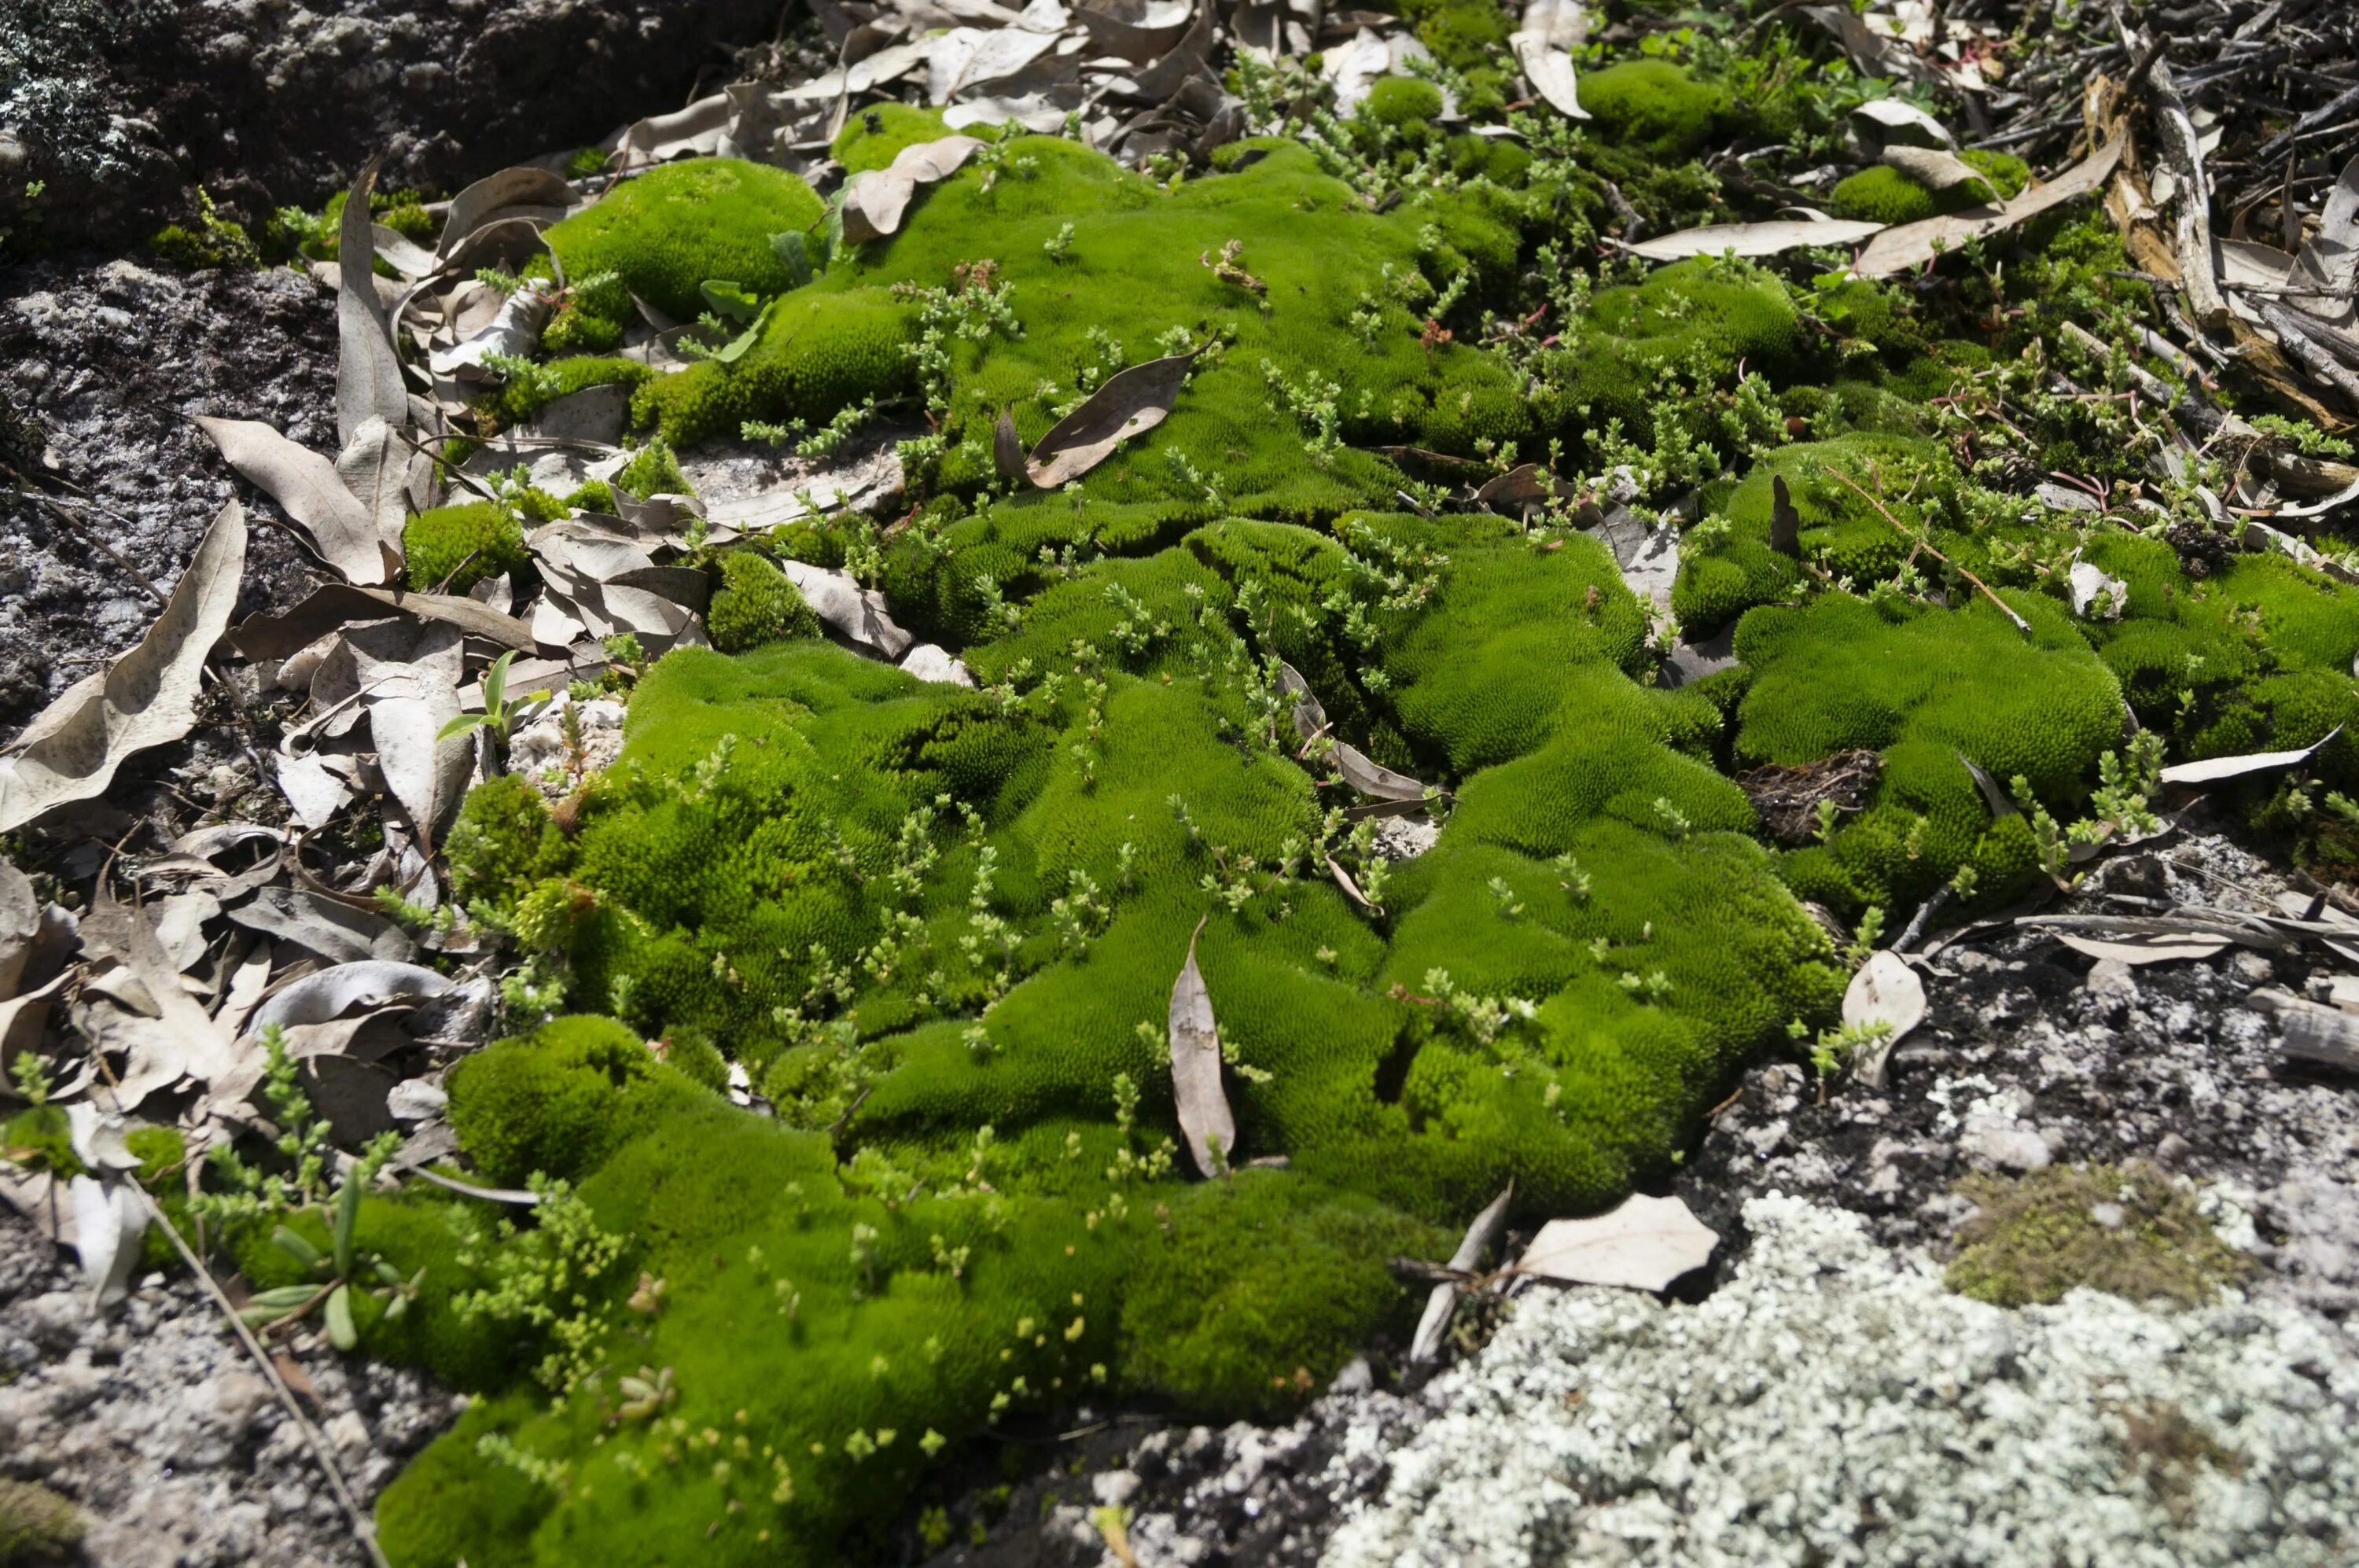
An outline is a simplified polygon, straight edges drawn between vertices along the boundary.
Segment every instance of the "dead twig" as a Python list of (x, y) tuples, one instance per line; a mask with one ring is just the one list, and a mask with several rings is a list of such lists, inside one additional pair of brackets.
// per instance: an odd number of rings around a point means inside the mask
[(1986, 597), (2027, 637), (2033, 632), (2030, 625), (1975, 575), (1952, 561), (1926, 539), (1913, 533), (1893, 515), (1881, 499), (1830, 464), (1821, 463), (1825, 472), (1861, 495), (1900, 533), (1913, 540), (1917, 548), (1956, 572)]

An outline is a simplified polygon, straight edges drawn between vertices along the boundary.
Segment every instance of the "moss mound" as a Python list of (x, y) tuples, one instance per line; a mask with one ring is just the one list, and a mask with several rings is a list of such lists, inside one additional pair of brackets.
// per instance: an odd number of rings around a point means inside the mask
[[(525, 542), (525, 521), (516, 508), (501, 502), (475, 501), (443, 506), (409, 517), (403, 530), (403, 551), (409, 588), (417, 591), (463, 593), (477, 583), (525, 567), (530, 560)], [(562, 508), (549, 499), (552, 515), (562, 515)]]
[(770, 242), (773, 234), (810, 230), (824, 215), (820, 201), (796, 174), (740, 159), (698, 158), (662, 166), (627, 182), (597, 204), (549, 228), (545, 237), (571, 279), (612, 271), (626, 289), (675, 317), (692, 318), (707, 308), (700, 290), (707, 280), (728, 280), (756, 294), (777, 293), (799, 281)]
[(818, 635), (818, 618), (778, 567), (753, 551), (737, 551), (722, 559), (719, 583), (708, 605), (707, 626), (713, 647), (724, 653), (743, 652), (764, 644), (799, 636)]
[(1666, 160), (1681, 159), (1701, 148), (1730, 109), (1727, 94), (1673, 63), (1639, 60), (1582, 74), (1578, 87), (1580, 102), (1609, 140)]

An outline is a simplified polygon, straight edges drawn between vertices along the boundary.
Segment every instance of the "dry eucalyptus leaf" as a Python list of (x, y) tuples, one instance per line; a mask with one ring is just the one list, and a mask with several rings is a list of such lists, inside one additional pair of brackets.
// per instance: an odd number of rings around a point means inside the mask
[(464, 382), (480, 381), (495, 377), (484, 362), (490, 356), (528, 357), (538, 349), (543, 329), (552, 310), (549, 298), (527, 284), (508, 295), (487, 325), (453, 347), (434, 352), (428, 362), (434, 374)]
[(11, 1060), (15, 1050), (29, 1049), (39, 1035), (48, 1018), (48, 1003), (74, 978), (74, 972), (69, 969), (55, 975), (41, 985), (0, 1001), (0, 1066)]
[(453, 983), (435, 971), (413, 964), (378, 960), (363, 960), (335, 964), (299, 978), (270, 996), (255, 1013), (248, 1027), (256, 1033), (273, 1023), (288, 1028), (323, 1023), (342, 1018), (357, 1010), (372, 1010), (401, 999), (430, 999), (451, 991)]
[[(190, 885), (223, 898), (240, 897), (277, 878), (286, 839), (284, 830), (249, 822), (225, 822), (194, 830), (171, 843), (165, 855), (138, 863), (132, 874), (142, 881), (185, 877), (193, 878)], [(242, 847), (259, 844), (270, 846), (246, 871), (231, 873), (215, 865), (213, 858)]]
[(887, 615), (882, 593), (863, 587), (847, 572), (786, 559), (777, 564), (823, 623), (861, 648), (897, 662), (913, 647), (914, 637)]
[(1291, 665), (1280, 661), (1279, 690), (1293, 699), (1292, 720), (1299, 739), (1307, 744), (1326, 730), (1329, 722), (1318, 699), (1307, 681)]
[(734, 108), (726, 91), (692, 101), (681, 109), (639, 120), (626, 128), (613, 147), (622, 157), (622, 166), (625, 170), (689, 155), (710, 156), (716, 152), (733, 117)]
[(1052, 490), (1093, 470), (1124, 441), (1154, 428), (1167, 418), (1199, 350), (1146, 362), (1117, 373), (1071, 413), (1056, 422), (1035, 447), (1027, 469), (1033, 485)]
[(1426, 796), (1426, 786), (1419, 780), (1375, 764), (1353, 746), (1339, 742), (1334, 748), (1334, 758), (1342, 777), (1357, 793), (1373, 799), (1402, 802), (1422, 802)]
[(408, 488), (413, 453), (396, 430), (379, 417), (371, 414), (335, 461), (336, 473), (353, 496), (373, 518), (380, 549), (391, 549), (398, 557), (409, 503)]
[(340, 223), (340, 256), (355, 263), (341, 268), (338, 294), (339, 354), (336, 398), (339, 446), (349, 449), (372, 418), (395, 430), (406, 429), (410, 413), (387, 309), (378, 294), (368, 260), (375, 252), (368, 203), (380, 164), (373, 158), (364, 166), (349, 191)]
[(2099, 191), (2122, 158), (2127, 132), (2119, 132), (2101, 148), (2051, 182), (2028, 189), (2011, 201), (1972, 208), (1888, 229), (1875, 236), (1853, 268), (1861, 277), (1885, 277), (1920, 267), (1946, 250), (1954, 250), (1973, 238), (2003, 232), (2064, 202)]
[(473, 738), (438, 739), (443, 727), (461, 714), (458, 688), (463, 670), (462, 635), (450, 624), (391, 621), (353, 629), (345, 639), (353, 651), (381, 774), (411, 825), (430, 839), (438, 836), (447, 816), (455, 810), (473, 765)]
[(125, 758), (141, 750), (180, 739), (193, 726), (204, 661), (225, 630), (241, 585), (248, 536), (242, 508), (233, 500), (215, 517), (159, 616), (136, 646), (107, 668), (77, 682), (42, 711), (17, 737), (16, 754), (0, 760), (0, 833), (14, 833), (57, 806), (98, 798)]
[(2275, 288), (2285, 284), (2296, 265), (2296, 256), (2261, 242), (2223, 237), (2216, 242), (2219, 253), (2221, 283), (2232, 288)]
[(1837, 40), (1861, 75), (1875, 79), (1893, 78), (1923, 79), (1932, 74), (1929, 68), (1903, 45), (1888, 28), (1881, 30), (1847, 5), (1821, 5), (1802, 6), (1801, 14), (1821, 27)]
[(276, 781), (298, 822), (307, 829), (317, 829), (330, 823), (353, 795), (352, 786), (315, 754), (293, 756), (280, 755), (275, 766)]
[(0, 1001), (15, 996), (41, 926), (41, 906), (29, 877), (11, 861), (0, 856)]
[(1544, 34), (1519, 30), (1511, 35), (1509, 42), (1527, 81), (1539, 97), (1569, 119), (1585, 120), (1591, 117), (1579, 102), (1575, 71), (1570, 53), (1551, 44)]
[(2129, 589), (2125, 580), (2109, 575), (2093, 562), (2076, 560), (2070, 568), (2068, 577), (2073, 614), (2086, 619), (2101, 594), (2105, 595), (2110, 608), (2107, 619), (2120, 619)]
[[(1413, 1338), (1408, 1358), (1412, 1364), (1436, 1359), (1452, 1317), (1460, 1287), (1453, 1280), (1435, 1284)], [(1464, 1273), (1474, 1269), (1502, 1225), (1515, 1189), (1513, 1181), (1473, 1219), (1447, 1265), (1453, 1272)]]
[(415, 943), (386, 919), (293, 887), (264, 887), (250, 901), (224, 911), (232, 923), (262, 933), (334, 964), (375, 957), (407, 961), (415, 955)]
[(1890, 97), (1867, 100), (1852, 112), (1854, 129), (1871, 157), (1878, 156), (1890, 145), (1906, 145), (1941, 148), (1954, 147), (1954, 136), (1937, 118), (1902, 100)]
[(1527, 0), (1519, 17), (1519, 30), (1542, 38), (1551, 48), (1567, 50), (1578, 49), (1587, 42), (1589, 18), (1581, 0)]
[(1968, 772), (1983, 797), (1994, 822), (2001, 821), (2009, 815), (2017, 814), (2018, 809), (2011, 796), (1990, 773), (1962, 753), (1957, 753), (1958, 759)]
[(607, 383), (583, 388), (551, 400), (536, 412), (526, 428), (528, 435), (546, 441), (585, 443), (612, 448), (619, 441), (628, 423), (631, 388), (621, 383)]
[[(146, 988), (158, 1011), (157, 1022), (175, 1039), (181, 1071), (209, 1084), (227, 1073), (235, 1060), (231, 1042), (216, 1029), (211, 1018), (179, 984), (180, 968), (165, 951), (147, 909), (114, 899), (106, 878), (101, 877), (91, 911), (81, 925), (85, 951), (94, 956), (114, 957)], [(132, 1105), (121, 1103), (113, 1108), (127, 1112)]]
[(1332, 877), (1343, 892), (1356, 904), (1364, 909), (1376, 909), (1351, 876), (1332, 855), (1328, 855), (1325, 860)]
[(1842, 1018), (1845, 1027), (1860, 1029), (1879, 1024), (1888, 1026), (1889, 1033), (1856, 1054), (1852, 1064), (1856, 1077), (1871, 1087), (1880, 1089), (1885, 1085), (1886, 1066), (1892, 1050), (1927, 1017), (1928, 1004), (1922, 981), (1909, 964), (1889, 950), (1879, 950), (1853, 975), (1843, 1002)]
[(465, 596), (399, 592), (345, 584), (329, 584), (319, 589), (283, 615), (250, 615), (228, 635), (230, 642), (251, 659), (288, 659), (316, 643), (324, 635), (353, 622), (375, 620), (399, 614), (452, 626), (466, 635), (527, 654), (538, 648), (529, 625)]
[(1169, 1000), (1168, 1028), (1173, 1084), (1183, 1139), (1198, 1173), (1208, 1178), (1220, 1174), (1234, 1163), (1236, 1136), (1234, 1116), (1223, 1086), (1221, 1051), (1214, 1012), (1196, 959), (1196, 939), (1204, 922), (1200, 920), (1196, 933), (1191, 934), (1186, 962), (1175, 982)]
[(1886, 147), (1879, 161), (1937, 193), (1961, 185), (1978, 184), (1996, 194), (1986, 175), (1947, 149), (1898, 145)]
[(1146, 0), (1129, 8), (1130, 16), (1116, 15), (1111, 7), (1087, 5), (1077, 8), (1073, 17), (1084, 27), (1096, 51), (1142, 66), (1165, 55), (1184, 38), (1199, 9), (1193, 0)]
[(2304, 765), (2339, 736), (2342, 728), (2339, 724), (2315, 743), (2300, 749), (2240, 755), (2174, 765), (2161, 769), (2160, 781), (2167, 786), (2202, 786)]
[(370, 225), (375, 255), (408, 278), (416, 279), (432, 273), (436, 267), (435, 254), (380, 223)]
[(195, 419), (239, 474), (270, 495), (306, 535), (319, 557), (348, 582), (364, 584), (382, 583), (388, 575), (376, 518), (350, 493), (332, 461), (291, 441), (266, 423), (200, 416)]
[(141, 1241), (148, 1221), (146, 1203), (128, 1183), (80, 1175), (71, 1181), (69, 1190), (75, 1223), (73, 1243), (91, 1289), (92, 1309), (110, 1304), (125, 1296), (131, 1271), (141, 1257)]
[(1487, 481), (1474, 492), (1474, 503), (1486, 509), (1510, 516), (1517, 516), (1526, 508), (1541, 505), (1561, 492), (1553, 474), (1543, 471), (1538, 463), (1526, 463)]
[(568, 208), (576, 199), (572, 189), (561, 177), (549, 170), (527, 165), (505, 169), (464, 187), (451, 201), (435, 255), (449, 259), (468, 236), (497, 219), (506, 208)]
[(904, 147), (886, 169), (859, 172), (845, 186), (841, 206), (846, 242), (858, 245), (896, 234), (916, 190), (954, 174), (984, 144), (975, 137), (955, 135)]
[(1631, 254), (1651, 260), (1669, 262), (1696, 256), (1732, 253), (1743, 256), (1769, 256), (1805, 246), (1845, 246), (1878, 234), (1886, 225), (1862, 221), (1832, 219), (1824, 221), (1785, 220), (1708, 225), (1643, 241), (1627, 247)]
[(401, 1131), (387, 1107), (389, 1093), (401, 1081), (394, 1072), (379, 1064), (321, 1051), (303, 1059), (299, 1080), (316, 1110), (328, 1123), (332, 1138), (342, 1147), (358, 1148), (385, 1133)]
[(1586, 1218), (1552, 1220), (1540, 1228), (1515, 1271), (1570, 1283), (1615, 1286), (1659, 1291), (1684, 1274), (1708, 1261), (1719, 1240), (1717, 1234), (1697, 1221), (1683, 1200), (1634, 1194), (1608, 1213)]
[(225, 1039), (237, 1040), (244, 1036), (249, 1018), (266, 995), (275, 960), (274, 947), (266, 942), (255, 942), (252, 948), (231, 972), (220, 1004), (213, 1015), (214, 1027)]
[(1011, 479), (1022, 476), (1025, 472), (1025, 456), (1021, 440), (1010, 411), (1003, 408), (995, 423), (994, 434), (994, 466), (1001, 477)]
[(2195, 931), (2123, 932), (2115, 937), (2094, 936), (2077, 931), (2059, 931), (2052, 933), (2065, 945), (2093, 959), (2113, 959), (2133, 966), (2175, 961), (2210, 959), (2232, 945), (2229, 940)]

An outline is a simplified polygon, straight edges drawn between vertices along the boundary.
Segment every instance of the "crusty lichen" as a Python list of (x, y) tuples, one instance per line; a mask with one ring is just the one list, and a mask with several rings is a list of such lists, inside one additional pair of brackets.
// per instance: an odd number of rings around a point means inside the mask
[(2054, 1302), (2077, 1287), (2105, 1290), (2135, 1301), (2162, 1301), (2185, 1307), (2203, 1302), (2250, 1270), (2250, 1260), (2219, 1238), (2190, 1196), (2153, 1166), (2134, 1162), (2123, 1167), (2052, 1165), (2014, 1180), (1984, 1176), (1969, 1178), (1959, 1190), (1978, 1207), (1957, 1235), (1962, 1249), (1947, 1272), (1949, 1286), (1963, 1294), (2004, 1307)]

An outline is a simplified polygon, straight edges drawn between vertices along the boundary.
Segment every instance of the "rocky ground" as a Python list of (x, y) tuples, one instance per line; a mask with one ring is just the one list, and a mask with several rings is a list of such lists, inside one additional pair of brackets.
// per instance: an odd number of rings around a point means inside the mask
[[(26, 425), (29, 462), (72, 486), (87, 504), (41, 506), (16, 495), (0, 497), (0, 734), (11, 734), (54, 695), (140, 637), (158, 610), (138, 580), (167, 594), (210, 519), (232, 495), (235, 484), (191, 419), (209, 414), (266, 419), (296, 439), (333, 443), (334, 297), (292, 270), (178, 272), (151, 259), (53, 257), (0, 273), (0, 395)], [(285, 606), (312, 582), (304, 555), (283, 529), (258, 530), (242, 611)]]
[(770, 38), (786, 19), (780, 0), (435, 0), (422, 6), (379, 0), (332, 0), (311, 6), (283, 0), (28, 0), (0, 16), (0, 225), (47, 247), (128, 249), (169, 218), (192, 216), (201, 186), (226, 214), (256, 226), (281, 204), (317, 208), (369, 156), (384, 156), (388, 188), (451, 189), (502, 165), (594, 140), (630, 118), (675, 107), (727, 70), (735, 49)]
[[(87, 1561), (114, 1568), (337, 1568), (367, 1561), (305, 1440), (193, 1279), (148, 1273), (117, 1307), (94, 1314), (83, 1276), (11, 1211), (0, 1209), (0, 1450), (8, 1475), (39, 1481), (82, 1506)], [(451, 1417), (453, 1397), (412, 1371), (341, 1356), (309, 1334), (281, 1356), (282, 1370), (356, 1495), (366, 1501)]]

